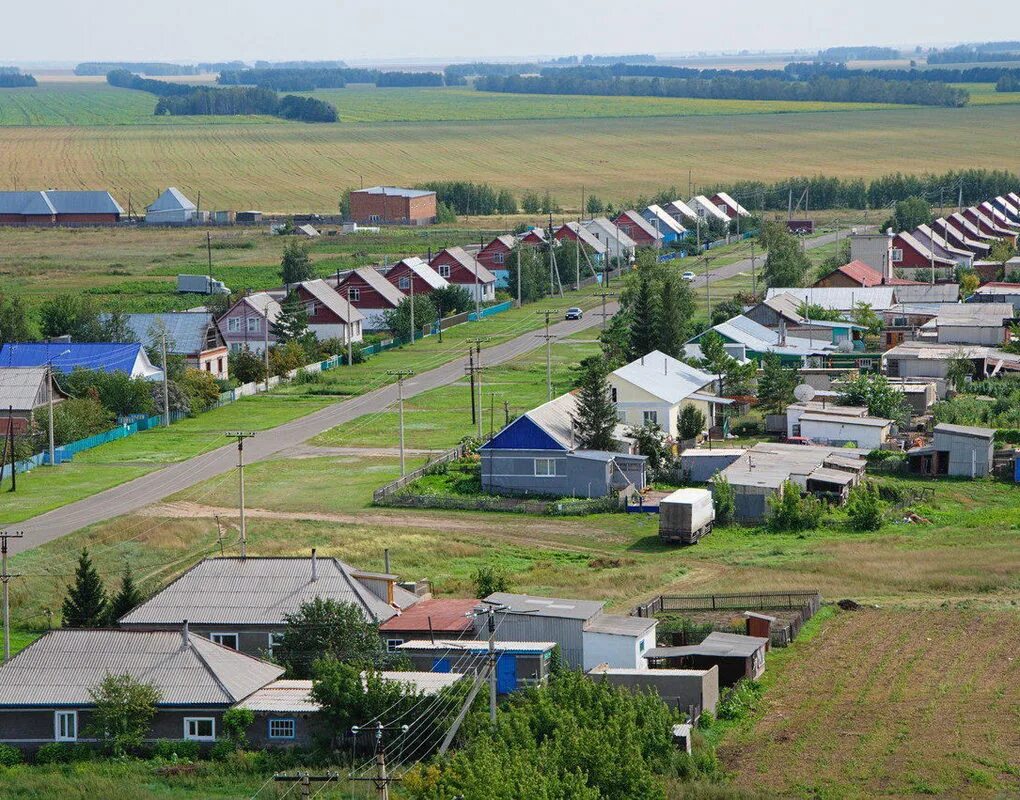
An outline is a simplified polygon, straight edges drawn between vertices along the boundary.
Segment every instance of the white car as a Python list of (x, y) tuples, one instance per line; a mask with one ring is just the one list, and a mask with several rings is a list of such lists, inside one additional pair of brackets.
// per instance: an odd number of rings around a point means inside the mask
[(686, 271), (681, 275), (682, 279), (687, 281), (691, 281), (695, 280), (696, 276), (694, 272), (690, 271)]

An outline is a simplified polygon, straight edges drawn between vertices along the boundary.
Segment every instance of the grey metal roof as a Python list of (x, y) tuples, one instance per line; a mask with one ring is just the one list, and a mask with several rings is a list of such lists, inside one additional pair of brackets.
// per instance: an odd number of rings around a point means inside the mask
[(1016, 314), (1012, 303), (992, 303), (957, 303), (947, 304), (938, 310), (936, 325), (991, 327), (996, 327), (1004, 325), (1006, 320), (1012, 319)]
[(267, 317), (270, 323), (276, 322), (282, 312), (282, 307), (279, 301), (267, 292), (257, 292), (240, 299), (238, 302), (247, 304), (259, 314)]
[[(0, 367), (0, 414), (11, 406), (15, 411), (30, 411), (36, 407), (37, 401), (47, 398), (45, 383), (47, 370), (45, 367)], [(67, 396), (57, 387), (55, 391), (55, 396)]]
[[(286, 615), (296, 613), (302, 603), (318, 597), (352, 603), (362, 610), (367, 620), (381, 623), (398, 612), (352, 575), (356, 570), (336, 558), (317, 558), (317, 580), (312, 581), (312, 559), (307, 557), (206, 558), (119, 621), (124, 625), (177, 624), (186, 619), (195, 624), (284, 624)], [(411, 605), (419, 598), (395, 586), (394, 601), (401, 608)]]
[(400, 197), (411, 199), (426, 196), (435, 195), (435, 191), (413, 189), (397, 187), (379, 186), (356, 190), (351, 193), (359, 193)]
[(960, 435), (984, 439), (994, 439), (996, 431), (993, 429), (974, 426), (966, 426), (943, 423), (938, 423), (934, 429), (934, 433), (942, 433), (954, 435)]
[(741, 216), (750, 216), (749, 212), (737, 201), (727, 193), (723, 191), (715, 192), (715, 196), (721, 199), (731, 209)]
[(856, 479), (855, 474), (848, 471), (823, 467), (819, 467), (808, 474), (807, 477), (810, 480), (815, 480), (827, 483), (832, 483), (840, 485), (847, 485), (853, 483)]
[(774, 443), (758, 443), (719, 473), (732, 485), (777, 489), (794, 474), (807, 475), (819, 468), (834, 454), (849, 457), (860, 451), (839, 447)]
[(896, 298), (899, 303), (956, 303), (959, 298), (959, 284), (953, 283), (942, 284), (894, 285)]
[(901, 232), (898, 236), (904, 242), (911, 247), (931, 264), (950, 267), (955, 266), (955, 261), (938, 256), (933, 252), (927, 246), (917, 239), (910, 232)]
[(686, 203), (681, 200), (674, 200), (666, 204), (665, 209), (667, 213), (677, 213), (686, 218), (692, 221), (696, 221), (698, 217), (697, 213)]
[(722, 657), (740, 657), (747, 658), (752, 656), (770, 641), (766, 638), (741, 635), (713, 631), (699, 645), (675, 647), (659, 647), (648, 650), (643, 655), (646, 659), (667, 658), (688, 655), (706, 655)]
[(688, 205), (699, 212), (703, 210), (704, 214), (699, 214), (699, 216), (709, 216), (714, 217), (722, 221), (729, 222), (729, 216), (723, 212), (704, 195), (694, 196), (689, 202)]
[(590, 248), (597, 254), (604, 254), (609, 248), (589, 232), (587, 228), (575, 221), (567, 221), (562, 227), (572, 231), (584, 245)]
[(357, 275), (389, 303), (395, 308), (407, 297), (376, 270), (370, 267), (360, 267), (352, 271), (341, 283), (338, 289), (342, 289), (344, 285), (352, 275)]
[(192, 211), (196, 210), (196, 205), (175, 187), (170, 187), (163, 192), (155, 201), (146, 208), (146, 212), (155, 212), (178, 211), (183, 210)]
[(643, 217), (641, 213), (635, 210), (627, 210), (620, 213), (629, 223), (634, 225), (639, 228), (647, 235), (656, 241), (664, 237), (658, 228), (657, 230), (653, 223)]
[(655, 618), (600, 614), (585, 625), (584, 630), (588, 632), (614, 635), (639, 637), (656, 627), (657, 622)]
[(44, 193), (58, 214), (123, 214), (124, 210), (107, 191), (81, 191), (49, 190)]
[(150, 347), (159, 344), (160, 333), (165, 331), (167, 337), (168, 351), (176, 354), (191, 355), (196, 354), (206, 349), (208, 327), (213, 324), (213, 315), (208, 312), (170, 312), (162, 313), (125, 314), (126, 323), (136, 340)]
[(231, 705), (274, 680), (284, 672), (283, 668), (224, 647), (195, 634), (184, 637), (180, 631), (140, 631), (101, 629), (57, 629), (46, 634), (0, 668), (0, 706), (91, 705), (89, 689), (95, 686), (108, 674), (128, 674), (137, 680), (154, 685), (161, 693), (160, 705), (205, 704)]
[(445, 248), (442, 252), (446, 252), (451, 256), (463, 267), (473, 274), (477, 274), (479, 283), (483, 284), (494, 283), (496, 280), (496, 276), (459, 245)]
[(334, 313), (346, 324), (348, 324), (365, 319), (364, 315), (328, 284), (323, 279), (315, 279), (299, 284), (316, 300)]
[(700, 390), (710, 385), (716, 380), (716, 376), (689, 365), (662, 352), (656, 350), (615, 370), (611, 375), (629, 383), (671, 404), (676, 404)]
[(869, 427), (885, 427), (891, 424), (891, 420), (876, 417), (829, 414), (805, 413), (800, 418), (801, 422), (813, 422), (846, 425), (855, 425)]
[(45, 216), (52, 215), (57, 212), (43, 191), (2, 191), (0, 195), (0, 214)]
[(583, 224), (588, 231), (601, 241), (604, 237), (606, 245), (615, 244), (618, 239), (620, 248), (632, 249), (635, 248), (637, 243), (630, 237), (616, 226), (614, 223), (605, 217), (597, 217)]
[(801, 356), (824, 353), (837, 349), (830, 339), (815, 341), (810, 338), (787, 336), (784, 344), (780, 344), (780, 336), (778, 332), (766, 327), (743, 315), (739, 315), (715, 326), (711, 329), (725, 338), (743, 345), (750, 350), (757, 352), (774, 352), (778, 354)]
[(565, 393), (529, 411), (524, 414), (566, 449), (573, 449), (576, 444), (573, 428), (573, 420), (577, 407), (576, 397), (570, 393)]
[(890, 286), (880, 286), (876, 287), (813, 287), (809, 288), (787, 287), (768, 288), (766, 300), (782, 294), (791, 294), (801, 303), (805, 302), (814, 305), (818, 305), (828, 310), (851, 311), (858, 303), (866, 303), (874, 310), (879, 311), (887, 309), (894, 304), (895, 290), (900, 287)]
[(512, 612), (525, 612), (532, 616), (587, 620), (600, 613), (605, 603), (598, 601), (580, 600), (535, 596), (502, 592), (496, 592), (485, 598), (486, 602), (507, 605)]
[(433, 289), (439, 289), (444, 288), (450, 284), (445, 278), (441, 277), (437, 271), (427, 262), (419, 257), (414, 256), (405, 258), (393, 265), (386, 275), (402, 266), (405, 267), (419, 277)]

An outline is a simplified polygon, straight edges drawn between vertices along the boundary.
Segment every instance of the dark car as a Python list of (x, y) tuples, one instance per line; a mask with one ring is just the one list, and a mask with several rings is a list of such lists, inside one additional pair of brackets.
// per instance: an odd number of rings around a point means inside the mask
[(565, 316), (565, 320), (579, 320), (583, 318), (583, 312), (581, 308), (575, 307), (567, 309)]

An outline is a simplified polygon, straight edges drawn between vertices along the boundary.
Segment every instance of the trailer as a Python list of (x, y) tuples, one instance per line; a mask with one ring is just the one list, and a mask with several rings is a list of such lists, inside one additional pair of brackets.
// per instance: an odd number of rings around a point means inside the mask
[(225, 295), (230, 294), (230, 290), (220, 281), (214, 279), (208, 275), (193, 275), (179, 274), (177, 277), (177, 291), (180, 293), (193, 293), (209, 295)]
[(688, 488), (677, 490), (660, 501), (659, 511), (660, 515), (659, 536), (665, 543), (695, 544), (704, 536), (711, 532), (715, 516), (713, 501), (711, 492), (705, 489)]

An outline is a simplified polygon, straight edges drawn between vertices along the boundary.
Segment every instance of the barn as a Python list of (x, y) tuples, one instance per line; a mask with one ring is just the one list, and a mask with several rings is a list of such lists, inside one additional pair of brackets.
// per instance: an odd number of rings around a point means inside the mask
[(395, 187), (377, 186), (371, 188), (356, 190), (350, 193), (349, 220), (359, 224), (374, 225), (383, 224), (406, 225), (429, 225), (436, 222), (437, 212), (437, 200), (436, 193), (432, 191)]
[(41, 225), (86, 226), (113, 225), (120, 221), (124, 210), (107, 191), (76, 191), (48, 190), (35, 191), (0, 192), (0, 225), (23, 226)]

